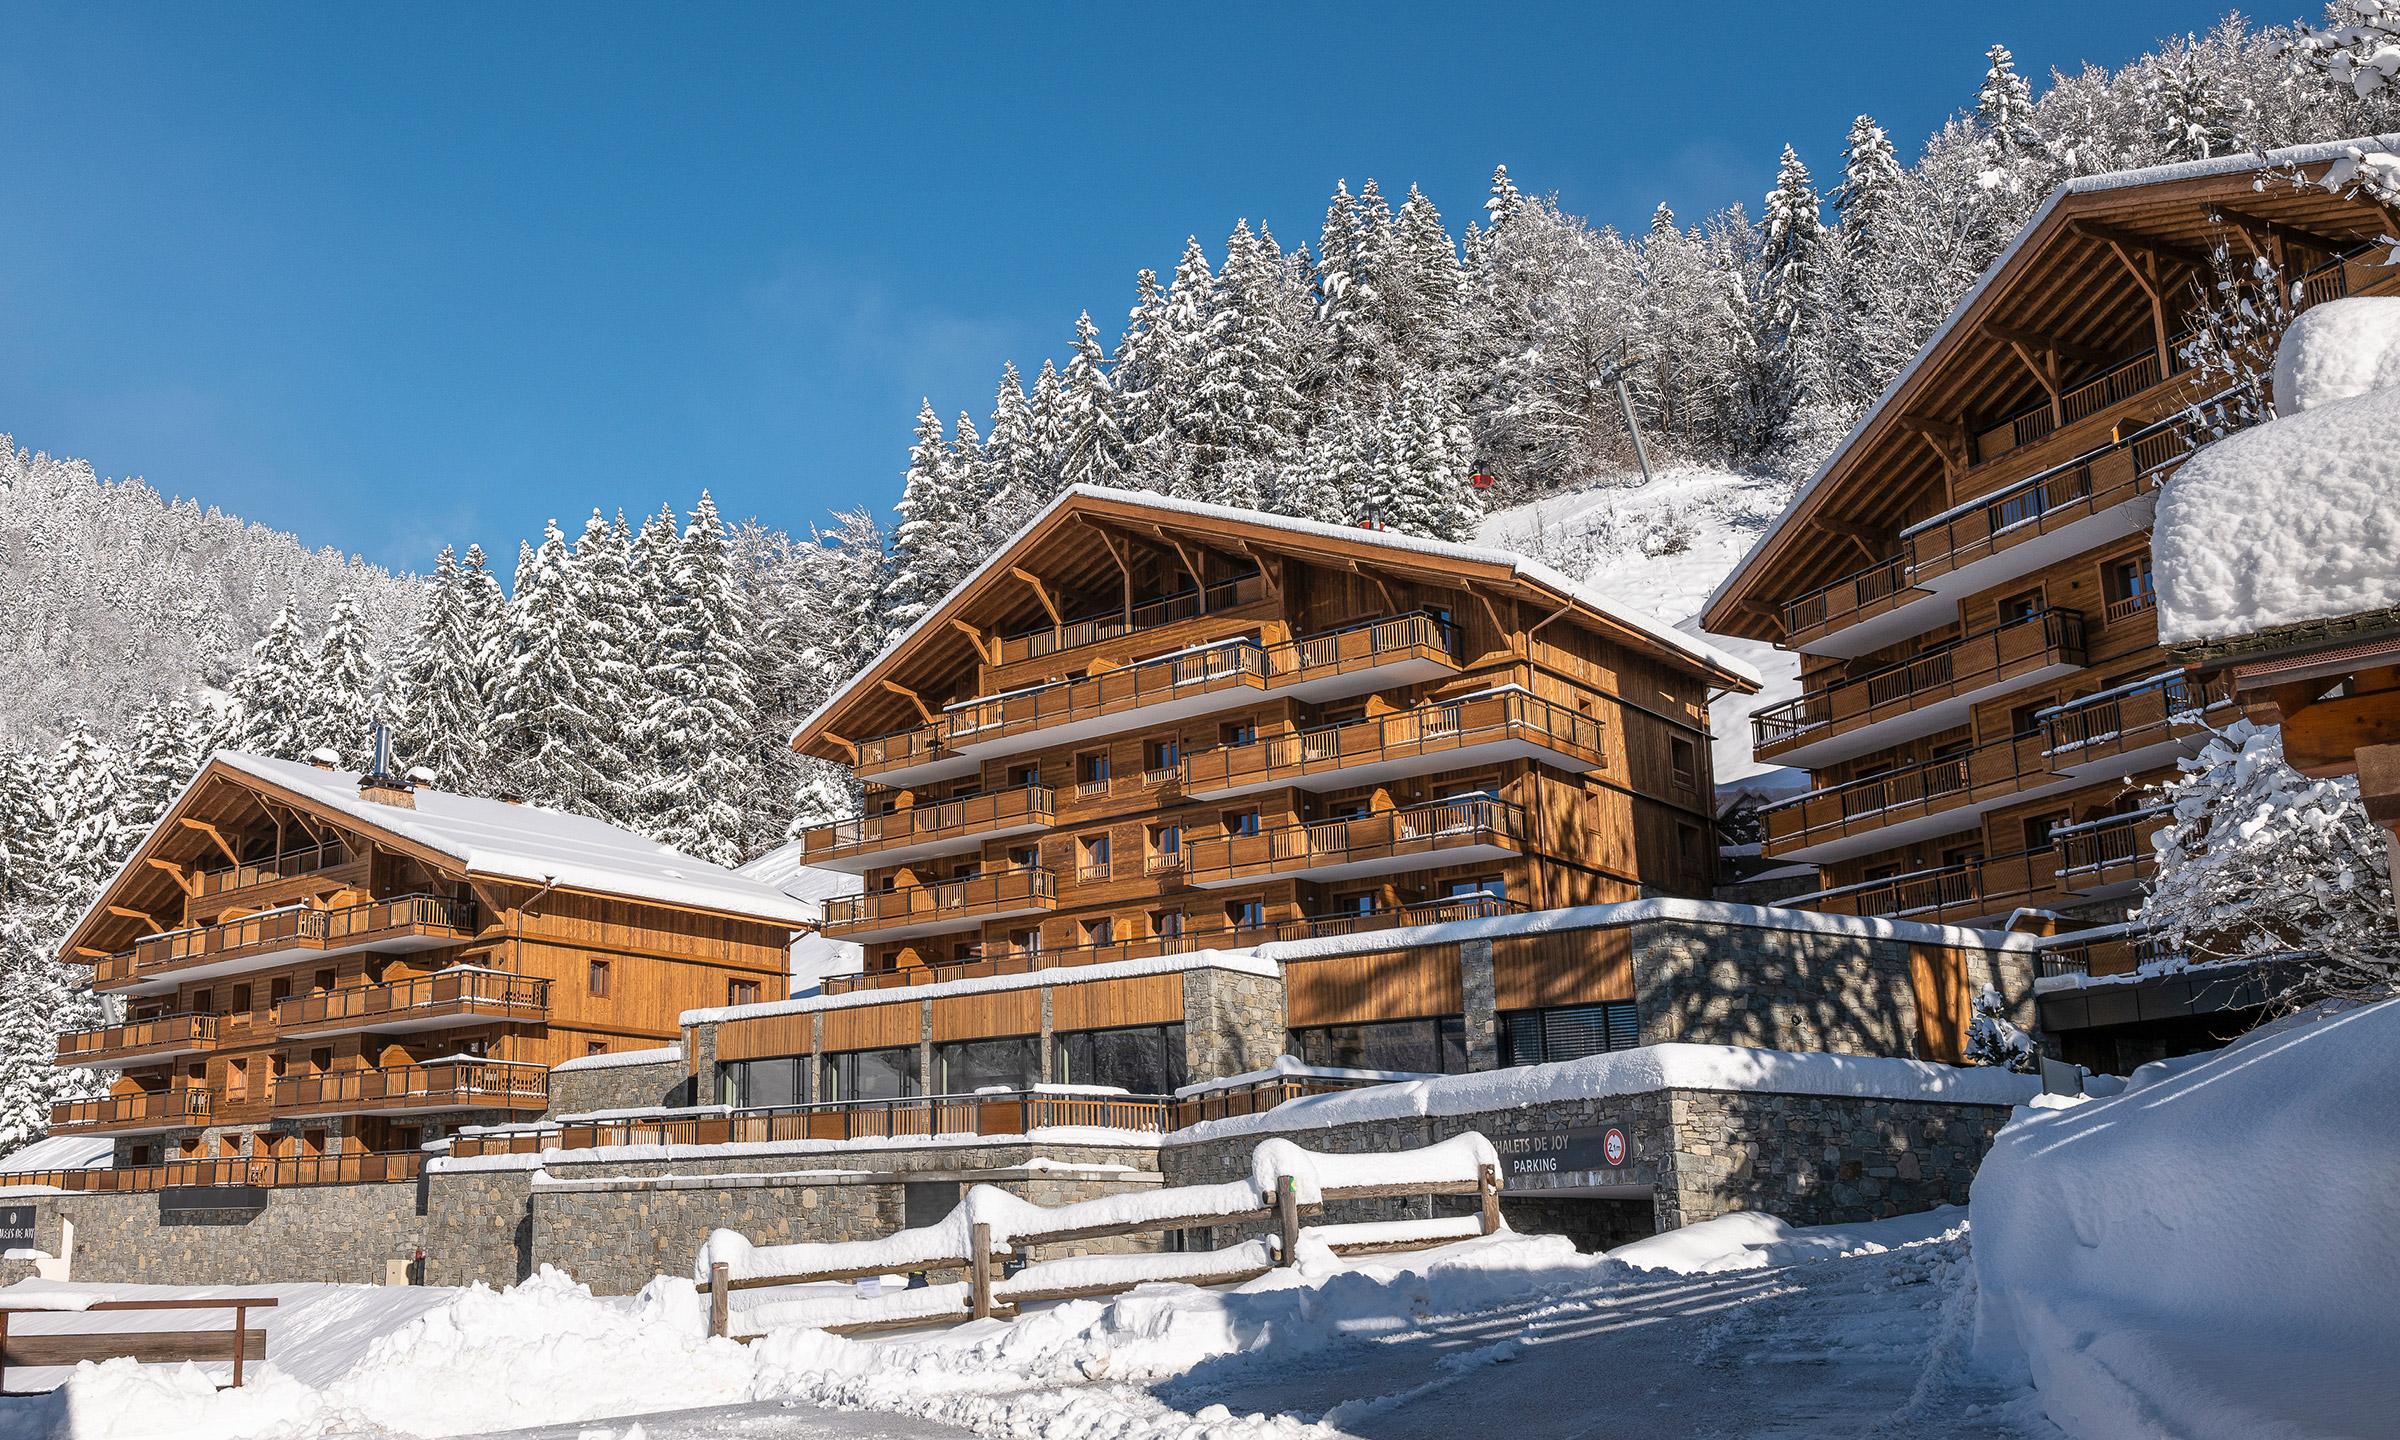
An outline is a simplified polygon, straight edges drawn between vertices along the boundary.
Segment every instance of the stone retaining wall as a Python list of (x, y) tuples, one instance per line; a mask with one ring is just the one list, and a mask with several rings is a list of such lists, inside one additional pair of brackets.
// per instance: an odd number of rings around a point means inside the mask
[(30, 1194), (10, 1197), (9, 1203), (35, 1205), (37, 1247), (58, 1254), (62, 1219), (72, 1221), (77, 1232), (71, 1272), (76, 1280), (194, 1285), (240, 1285), (296, 1281), (382, 1283), (390, 1260), (410, 1261), (425, 1237), (416, 1181), (276, 1189), (262, 1210), (217, 1210), (162, 1218), (159, 1194)]
[(696, 1102), (689, 1098), (691, 1073), (681, 1054), (652, 1063), (588, 1066), (571, 1063), (550, 1071), (548, 1117), (607, 1110), (685, 1106)]

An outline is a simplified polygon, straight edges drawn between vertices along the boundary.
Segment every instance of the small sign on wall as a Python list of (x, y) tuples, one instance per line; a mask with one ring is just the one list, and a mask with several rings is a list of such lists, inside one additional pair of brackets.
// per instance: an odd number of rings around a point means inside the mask
[(0, 1206), (0, 1249), (34, 1248), (35, 1244), (36, 1207), (29, 1205)]
[(1538, 1188), (1568, 1175), (1623, 1169), (1633, 1159), (1629, 1127), (1617, 1125), (1567, 1127), (1492, 1139), (1504, 1169), (1504, 1182), (1511, 1186), (1523, 1184)]

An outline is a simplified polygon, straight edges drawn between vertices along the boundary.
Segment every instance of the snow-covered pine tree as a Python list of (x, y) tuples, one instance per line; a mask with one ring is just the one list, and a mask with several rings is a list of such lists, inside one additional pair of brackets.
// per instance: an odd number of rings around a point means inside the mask
[[(928, 401), (921, 410), (902, 495), (896, 507), (900, 519), (894, 533), (891, 613), (896, 625), (905, 626), (924, 614), (982, 558), (989, 494), (959, 474), (939, 420)], [(984, 470), (989, 471), (1001, 462), (994, 456), (1002, 441), (996, 434), (983, 444)]]
[(577, 648), (582, 635), (570, 573), (571, 557), (564, 533), (554, 519), (546, 524), (542, 545), (523, 552), (508, 608), (490, 710), (490, 748), (494, 776), (500, 788), (540, 803), (584, 813), (597, 813), (593, 798), (614, 793), (620, 777), (604, 776), (594, 767), (588, 737), (600, 724), (584, 704), (584, 657)]
[(1482, 513), (1470, 480), (1469, 435), (1462, 416), (1424, 377), (1412, 375), (1389, 401), (1384, 409), (1378, 474), (1382, 490), (1379, 519), (1388, 529), (1453, 541), (1469, 539)]
[(1457, 250), (1434, 203), (1413, 184), (1398, 212), (1394, 237), (1392, 278), (1387, 286), (1386, 319), (1403, 359), (1418, 368), (1438, 371), (1447, 367), (1455, 351), (1463, 282)]
[(316, 743), (309, 739), (310, 691), (314, 681), (314, 663), (303, 634), (296, 601), (288, 599), (278, 616), (252, 650), (249, 663), (227, 688), (232, 710), (226, 743), (229, 748), (287, 759), (299, 758)]
[(570, 644), (580, 661), (584, 692), (580, 704), (595, 722), (585, 738), (587, 760), (599, 783), (586, 800), (594, 813), (628, 824), (638, 812), (642, 778), (632, 761), (658, 678), (650, 662), (657, 621), (642, 607), (646, 592), (635, 580), (632, 547), (621, 516), (613, 524), (595, 508), (569, 556), (566, 577), (576, 632)]
[(1897, 191), (1905, 180), (1888, 133), (1868, 115), (1856, 116), (1847, 134), (1844, 153), (1844, 178), (1832, 195), (1848, 242), (1854, 253), (1881, 241), (1881, 230), (1891, 222)]
[(1029, 512), (1018, 517), (1018, 523), (1050, 502), (1064, 486), (1062, 476), (1066, 423), (1062, 378), (1054, 362), (1045, 357), (1028, 394), (1029, 467), (1024, 473), (1023, 490), (1032, 503)]
[(446, 545), (439, 554), (424, 609), (396, 675), (394, 712), (395, 750), (405, 767), (429, 767), (443, 788), (472, 793), (482, 788), (487, 762), (485, 739), (487, 689), (484, 651), (492, 631), (476, 612), (486, 601), (474, 593), (477, 577), (488, 583), (479, 548), (470, 551), (470, 567), (462, 568), (452, 547)]
[(1166, 294), (1155, 270), (1145, 267), (1136, 274), (1136, 301), (1129, 312), (1127, 327), (1117, 348), (1109, 379), (1118, 396), (1118, 421), (1126, 446), (1125, 475), (1140, 484), (1141, 462), (1148, 453), (1148, 440), (1165, 426), (1171, 398), (1159, 387), (1165, 340), (1160, 331), (1165, 322)]
[(2282, 1001), (2295, 1004), (2330, 996), (2381, 999), (2400, 993), (2400, 931), (2395, 931), (2388, 837), (2365, 813), (2355, 777), (2311, 778), (2285, 760), (2279, 729), (2244, 720), (2216, 729), (2197, 757), (2177, 762), (2182, 775), (2158, 789), (2158, 802), (2171, 808), (2170, 820), (2154, 842), (2158, 864), (2137, 916), (2194, 963), (2279, 955), (2293, 957)]
[[(989, 431), (981, 440), (979, 466), (972, 448), (972, 433), (963, 428), (948, 453), (945, 468), (962, 494), (989, 496), (989, 504), (972, 512), (980, 540), (997, 540), (1010, 534), (1040, 506), (1047, 486), (1032, 409), (1017, 366), (1007, 361), (996, 390)], [(952, 583), (963, 570), (949, 575)]]
[(159, 822), (205, 760), (205, 728), (196, 709), (185, 696), (162, 699), (142, 708), (135, 721), (134, 748), (118, 792), (118, 823), (122, 833), (139, 839)]
[(2207, 159), (2245, 149), (2250, 107), (2244, 98), (2234, 91), (2221, 72), (2207, 64), (2199, 51), (2187, 43), (2179, 52), (2152, 60), (2140, 94), (2163, 159), (2171, 161)]
[(1320, 231), (1316, 284), (1328, 369), (1326, 385), (1355, 399), (1372, 393), (1389, 370), (1390, 338), (1382, 323), (1386, 308), (1380, 289), (1388, 249), (1390, 217), (1381, 200), (1370, 178), (1359, 197), (1352, 197), (1345, 181), (1338, 183)]
[(1227, 256), (1202, 323), (1196, 382), (1182, 421), (1210, 500), (1254, 506), (1260, 498), (1251, 484), (1228, 484), (1225, 466), (1244, 459), (1270, 464), (1286, 454), (1300, 432), (1303, 403), (1291, 365), (1291, 346), (1279, 331), (1275, 292), (1281, 281), (1280, 258), (1257, 240), (1244, 219), (1228, 239)]
[(346, 761), (363, 769), (370, 760), (380, 703), (380, 665), (371, 648), (371, 638), (354, 596), (346, 593), (339, 596), (311, 662), (312, 684), (307, 721), (307, 748), (329, 747), (339, 752)]
[(1987, 71), (1978, 89), (1976, 110), (1985, 141), (1992, 154), (2005, 157), (2041, 148), (2040, 132), (2033, 123), (2033, 101), (2028, 83), (2015, 69), (2012, 53), (2004, 46), (1996, 43), (1986, 51)]
[(1073, 348), (1062, 388), (1061, 480), (1066, 484), (1118, 485), (1125, 472), (1127, 445), (1118, 412), (1119, 403), (1094, 324), (1087, 310), (1078, 315)]
[(655, 839), (701, 859), (727, 866), (742, 863), (748, 819), (757, 797), (761, 769), (751, 748), (757, 717), (741, 595), (730, 561), (725, 532), (711, 496), (704, 490), (677, 548), (670, 607), (661, 618), (659, 682), (648, 727), (656, 769), (651, 773), (652, 799), (644, 808), (653, 819)]

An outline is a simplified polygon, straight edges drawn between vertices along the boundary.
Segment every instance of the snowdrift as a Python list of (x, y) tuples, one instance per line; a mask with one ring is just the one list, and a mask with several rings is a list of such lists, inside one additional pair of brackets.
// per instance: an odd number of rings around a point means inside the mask
[(1973, 1185), (1970, 1212), (1978, 1287), (1977, 1348), (1983, 1362), (2035, 1385), (2051, 1419), (2080, 1440), (2215, 1440), (2392, 1434), (2400, 1398), (2400, 1135), (2390, 1111), (2400, 1087), (2400, 1000), (2265, 1028), (2221, 1052), (2144, 1067), (2118, 1096), (2027, 1110), (2002, 1133)]

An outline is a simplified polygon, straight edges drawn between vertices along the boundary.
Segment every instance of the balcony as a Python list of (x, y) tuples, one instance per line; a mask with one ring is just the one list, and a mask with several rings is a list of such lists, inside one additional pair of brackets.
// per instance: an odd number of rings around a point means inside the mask
[(2026, 685), (2081, 669), (2085, 659), (2083, 618), (2080, 612), (2046, 609), (1973, 633), (1931, 650), (1753, 714), (1754, 752), (1760, 760), (1814, 769), (1964, 723), (1976, 702), (2002, 690)]
[(212, 1112), (211, 1093), (203, 1088), (174, 1087), (164, 1090), (106, 1097), (96, 1100), (60, 1103), (51, 1107), (49, 1128), (53, 1134), (129, 1134), (150, 1133), (207, 1125)]
[(2128, 893), (2156, 865), (2150, 837), (2170, 823), (2172, 806), (2158, 805), (2075, 824), (2055, 827), (2051, 833), (2060, 850), (2059, 881), (2067, 890), (2088, 897)]
[(273, 1023), (285, 1035), (329, 1035), (369, 1031), (395, 1033), (488, 1024), (541, 1022), (548, 1017), (548, 980), (480, 968), (460, 967), (389, 984), (342, 988), (280, 1000), (273, 1006)]
[(809, 828), (803, 835), (805, 862), (818, 868), (854, 873), (944, 854), (972, 853), (985, 841), (1041, 831), (1055, 823), (1055, 796), (1049, 788), (1035, 785), (973, 795), (933, 805), (897, 809)]
[(1246, 946), (1326, 935), (1362, 933), (1459, 920), (1491, 918), (1520, 912), (1524, 907), (1503, 897), (1481, 894), (1423, 901), (1362, 912), (1344, 912), (1297, 919), (1254, 928), (1221, 928), (1175, 935), (1155, 935), (1105, 943), (1024, 950), (1006, 946), (984, 946), (975, 959), (934, 965), (878, 970), (825, 978), (826, 994), (895, 989), (950, 981), (1188, 953), (1211, 947)]
[(1970, 828), (1990, 808), (2055, 790), (2070, 789), (2076, 782), (2052, 772), (2046, 760), (2044, 734), (2037, 732), (1985, 745), (1957, 754), (1831, 785), (1764, 808), (1766, 856), (1790, 862), (1823, 864)]
[(2182, 949), (2157, 932), (2122, 925), (2093, 932), (2063, 935), (2043, 942), (2036, 955), (2037, 980), (2072, 978), (2104, 978), (2134, 974), (2149, 965), (2185, 958)]
[(1792, 897), (1783, 904), (1830, 913), (1908, 919), (1929, 923), (1965, 925), (2002, 919), (2020, 906), (2055, 898), (2059, 889), (2057, 849), (2049, 849), (1943, 866)]
[(232, 921), (159, 934), (138, 941), (130, 952), (104, 960), (94, 968), (94, 988), (129, 994), (171, 993), (179, 984), (265, 968), (304, 955), (330, 955), (370, 949), (404, 952), (450, 945), (472, 936), (481, 927), (476, 903), (433, 895), (409, 895), (333, 910), (296, 906), (266, 911)]
[(2180, 671), (2169, 671), (2140, 681), (2069, 701), (2041, 712), (2048, 765), (2057, 773), (2082, 779), (2129, 775), (2160, 765), (2192, 749), (2203, 715), (2234, 703), (2229, 678), (2221, 675), (2202, 680)]
[(547, 1107), (547, 1068), (541, 1065), (463, 1058), (421, 1064), (284, 1077), (275, 1084), (271, 1105), (275, 1116), (426, 1113), (461, 1110), (541, 1110)]
[(360, 858), (339, 841), (278, 854), (267, 859), (219, 869), (202, 871), (195, 876), (197, 897), (209, 897), (295, 878), (311, 876), (352, 864)]
[(1257, 834), (1208, 837), (1189, 842), (1188, 882), (1205, 889), (1272, 877), (1324, 881), (1469, 864), (1512, 857), (1522, 852), (1527, 828), (1521, 807), (1489, 797), (1445, 801), (1351, 818), (1280, 826)]
[(852, 769), (862, 779), (893, 787), (922, 784), (974, 774), (981, 767), (976, 759), (950, 752), (943, 727), (937, 722), (859, 741)]
[(1263, 577), (1253, 574), (1174, 594), (1134, 606), (1130, 611), (1114, 611), (1000, 638), (997, 664), (1004, 666), (1159, 628), (1191, 618), (1257, 603), (1270, 594)]
[(151, 1017), (104, 1028), (62, 1034), (57, 1041), (56, 1064), (61, 1067), (116, 1067), (206, 1052), (217, 1043), (217, 1018), (209, 1014), (176, 1014)]
[(986, 921), (1046, 913), (1056, 907), (1056, 881), (1053, 872), (1041, 866), (1007, 868), (929, 886), (909, 886), (825, 901), (822, 932), (829, 938), (858, 941), (886, 941), (975, 927)]
[(353, 1152), (325, 1155), (235, 1156), (175, 1160), (144, 1166), (8, 1173), (0, 1176), (0, 1183), (45, 1185), (72, 1192), (109, 1193), (146, 1193), (191, 1187), (244, 1186), (282, 1187), (414, 1180), (420, 1175), (425, 1155), (420, 1149), (402, 1152)]
[(957, 754), (983, 756), (1075, 741), (1124, 729), (1133, 719), (1152, 724), (1222, 709), (1268, 692), (1314, 701), (1422, 682), (1457, 672), (1453, 627), (1428, 613), (1412, 613), (1352, 625), (1275, 645), (1244, 637), (953, 706), (947, 716), (946, 750)]
[(1535, 759), (1579, 774), (1604, 766), (1600, 721), (1512, 689), (1435, 703), (1402, 712), (1200, 752), (1183, 759), (1183, 790), (1193, 797), (1224, 797), (1288, 787), (1323, 790), (1379, 783), (1391, 779), (1516, 759)]
[[(1860, 629), (1869, 622), (1905, 608), (1916, 610), (1914, 602), (1930, 598), (1909, 586), (1906, 558), (1894, 555), (1789, 601), (1781, 607), (1781, 622), (1788, 648), (1815, 653), (1860, 655), (1915, 631), (1905, 625), (1888, 625), (1872, 631)], [(1841, 648), (1826, 650), (1816, 643), (1839, 631), (1845, 643)]]

